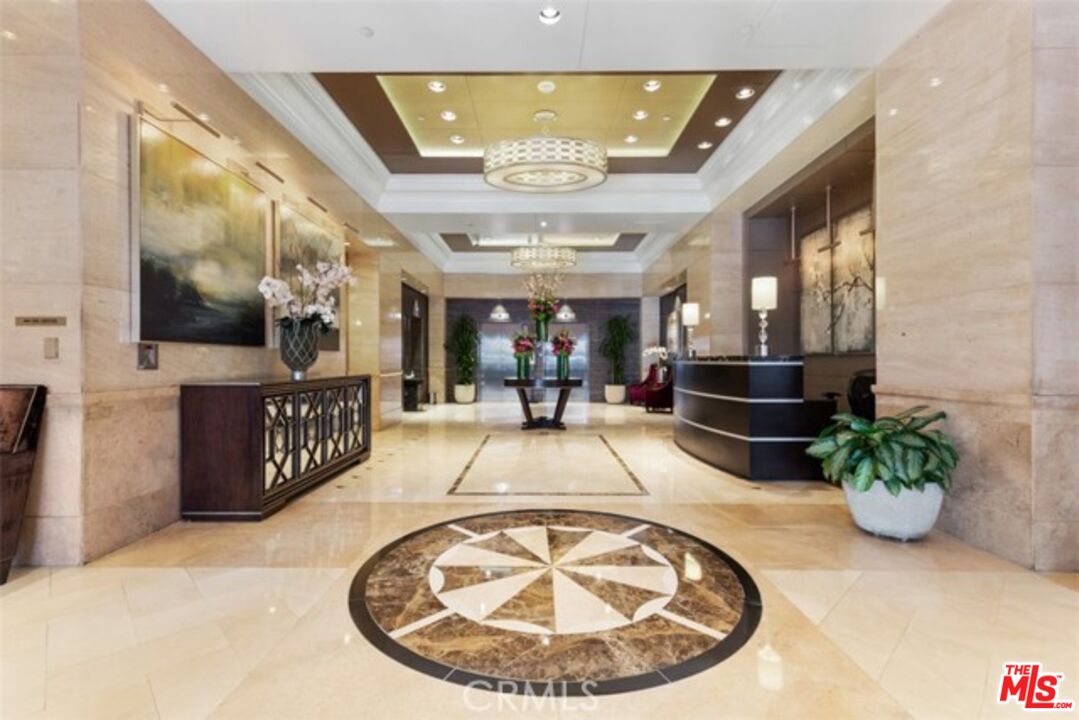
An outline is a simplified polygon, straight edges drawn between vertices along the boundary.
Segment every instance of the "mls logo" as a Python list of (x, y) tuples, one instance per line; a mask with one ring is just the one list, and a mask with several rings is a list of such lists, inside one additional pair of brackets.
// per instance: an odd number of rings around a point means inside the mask
[(1004, 663), (998, 700), (998, 704), (1007, 704), (1012, 699), (1025, 710), (1072, 710), (1075, 704), (1070, 700), (1057, 699), (1059, 687), (1064, 678), (1062, 673), (1042, 673), (1041, 663)]

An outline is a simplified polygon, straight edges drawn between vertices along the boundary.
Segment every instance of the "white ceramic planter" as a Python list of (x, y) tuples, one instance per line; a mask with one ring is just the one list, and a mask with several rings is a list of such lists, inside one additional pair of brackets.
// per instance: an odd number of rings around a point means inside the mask
[(623, 385), (608, 385), (610, 384), (604, 386), (604, 393), (605, 401), (609, 404), (623, 404), (626, 399), (626, 387)]
[(903, 489), (898, 496), (891, 495), (883, 483), (878, 481), (866, 492), (858, 492), (848, 483), (844, 482), (843, 487), (848, 505), (856, 526), (872, 534), (904, 541), (923, 539), (933, 527), (939, 514), (944, 496), (942, 488), (934, 483), (926, 484), (923, 491)]
[(470, 404), (475, 401), (476, 387), (474, 384), (465, 385), (455, 384), (454, 387), (454, 398), (456, 403), (461, 404)]

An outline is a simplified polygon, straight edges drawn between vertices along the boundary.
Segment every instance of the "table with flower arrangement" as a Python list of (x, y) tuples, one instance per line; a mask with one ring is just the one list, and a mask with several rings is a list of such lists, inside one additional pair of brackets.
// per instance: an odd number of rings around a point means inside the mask
[[(582, 378), (567, 378), (563, 379), (553, 378), (542, 379), (524, 378), (505, 378), (504, 383), (505, 387), (512, 387), (516, 389), (525, 420), (521, 425), (521, 430), (546, 429), (566, 430), (566, 426), (562, 421), (566, 406), (573, 388), (582, 386), (583, 382)], [(552, 388), (558, 388), (558, 398), (555, 405), (555, 411), (552, 417), (543, 416), (535, 417), (532, 412), (528, 395), (528, 390), (535, 387)]]

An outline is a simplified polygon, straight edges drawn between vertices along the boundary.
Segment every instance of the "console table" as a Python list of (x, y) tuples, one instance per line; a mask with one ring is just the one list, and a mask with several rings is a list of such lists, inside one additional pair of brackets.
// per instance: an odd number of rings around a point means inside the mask
[(181, 385), (181, 517), (193, 520), (260, 520), (280, 509), (291, 498), (370, 457), (370, 376), (359, 375), (299, 381), (267, 381), (194, 383)]
[[(582, 387), (583, 381), (579, 378), (572, 378), (564, 380), (552, 379), (544, 379), (540, 380), (528, 379), (506, 378), (503, 386), (516, 388), (517, 393), (525, 419), (521, 426), (522, 430), (545, 429), (552, 429), (565, 430), (562, 418), (573, 387)], [(550, 418), (545, 416), (533, 417), (526, 390), (534, 387), (558, 388), (559, 392), (554, 415)]]
[(764, 358), (737, 356), (718, 359), (677, 362), (674, 377), (674, 441), (683, 449), (702, 460), (723, 470), (752, 480), (817, 479), (822, 477), (819, 461), (805, 455), (805, 451), (837, 411), (834, 400), (806, 400), (803, 394), (803, 360), (799, 357)]

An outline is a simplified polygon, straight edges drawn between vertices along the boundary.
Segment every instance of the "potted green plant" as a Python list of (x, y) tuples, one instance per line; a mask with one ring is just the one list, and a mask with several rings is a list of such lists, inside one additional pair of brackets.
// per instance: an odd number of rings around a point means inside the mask
[(471, 316), (462, 315), (457, 317), (450, 331), (445, 348), (455, 358), (455, 373), (454, 398), (458, 404), (469, 404), (475, 401), (475, 372), (477, 361), (477, 351), (480, 335), (476, 322)]
[(881, 417), (874, 422), (849, 413), (832, 416), (834, 421), (805, 452), (821, 461), (825, 477), (834, 483), (842, 486), (855, 523), (859, 528), (876, 535), (905, 541), (924, 538), (935, 524), (945, 493), (950, 488), (951, 476), (959, 461), (958, 454), (949, 438), (942, 431), (928, 427), (947, 416), (943, 411), (925, 415), (926, 406), (916, 406), (890, 417)]
[(601, 354), (607, 360), (610, 371), (610, 384), (605, 384), (604, 393), (606, 402), (610, 404), (621, 404), (625, 402), (626, 396), (625, 363), (625, 353), (628, 346), (635, 340), (636, 333), (627, 315), (613, 315), (605, 322), (605, 334), (599, 348)]

